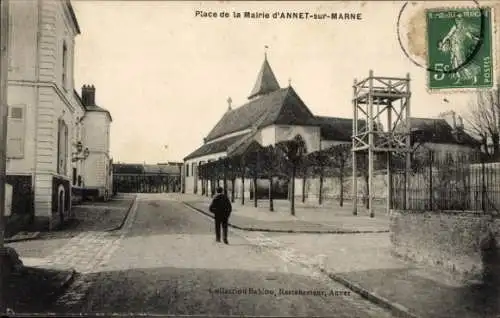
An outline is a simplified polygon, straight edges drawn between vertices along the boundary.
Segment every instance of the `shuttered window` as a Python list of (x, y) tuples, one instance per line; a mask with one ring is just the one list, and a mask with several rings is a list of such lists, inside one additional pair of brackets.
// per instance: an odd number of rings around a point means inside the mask
[(66, 124), (63, 120), (59, 119), (58, 124), (58, 173), (63, 175), (67, 175), (67, 167), (68, 147), (68, 128)]
[(7, 158), (19, 159), (24, 157), (24, 151), (25, 129), (25, 105), (13, 105), (9, 107), (7, 134)]

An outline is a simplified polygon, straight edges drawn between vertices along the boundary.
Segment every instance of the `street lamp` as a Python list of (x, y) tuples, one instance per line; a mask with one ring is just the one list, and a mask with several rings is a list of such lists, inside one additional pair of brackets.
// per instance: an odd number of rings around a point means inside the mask
[(74, 162), (87, 159), (90, 153), (88, 147), (85, 147), (85, 149), (83, 149), (83, 145), (81, 141), (78, 141), (75, 145), (77, 151), (73, 153), (72, 154), (72, 161)]

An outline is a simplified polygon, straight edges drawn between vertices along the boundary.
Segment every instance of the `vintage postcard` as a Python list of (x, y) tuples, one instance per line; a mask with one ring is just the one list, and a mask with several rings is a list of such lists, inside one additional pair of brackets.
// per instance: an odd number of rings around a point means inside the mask
[(0, 311), (7, 316), (34, 314), (41, 316), (179, 316), (390, 317), (500, 317), (500, 37), (499, 32), (500, 2), (492, 1), (268, 1), (0, 0)]

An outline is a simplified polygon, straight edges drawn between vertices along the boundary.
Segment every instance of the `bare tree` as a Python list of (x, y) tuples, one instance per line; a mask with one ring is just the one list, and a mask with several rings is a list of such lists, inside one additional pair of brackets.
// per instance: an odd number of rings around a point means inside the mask
[(279, 172), (283, 155), (280, 153), (279, 149), (271, 145), (268, 146), (263, 149), (263, 161), (264, 165), (263, 170), (267, 173), (269, 181), (269, 211), (274, 211), (274, 197), (273, 199), (274, 186), (273, 179)]
[(295, 180), (297, 173), (297, 169), (299, 168), (305, 154), (307, 152), (304, 140), (300, 135), (298, 135), (290, 140), (278, 142), (276, 145), (282, 152), (284, 155), (288, 165), (291, 171), (290, 184), (291, 215), (295, 216)]
[(338, 173), (340, 188), (340, 192), (339, 203), (342, 208), (344, 200), (344, 179), (346, 171), (346, 166), (350, 157), (351, 153), (351, 144), (341, 144), (332, 147), (327, 150), (329, 154), (330, 160), (335, 168), (338, 169)]
[[(500, 93), (498, 88), (497, 90), (485, 91), (481, 91), (477, 93), (477, 99), (474, 101), (470, 101), (468, 105), (468, 111), (464, 118), (467, 124), (469, 132), (480, 139), (481, 145), (488, 156), (496, 158), (500, 158)], [(492, 142), (492, 148), (489, 147), (489, 142)]]

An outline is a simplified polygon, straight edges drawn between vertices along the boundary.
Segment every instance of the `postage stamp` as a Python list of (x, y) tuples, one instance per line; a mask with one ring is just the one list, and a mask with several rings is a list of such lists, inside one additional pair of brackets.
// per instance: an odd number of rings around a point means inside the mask
[(495, 71), (494, 65), (495, 59), (493, 41), (494, 37), (493, 12), (490, 7), (474, 8), (435, 8), (426, 10), (427, 37), (428, 81), (428, 89), (433, 90), (466, 89), (487, 89), (494, 87)]

